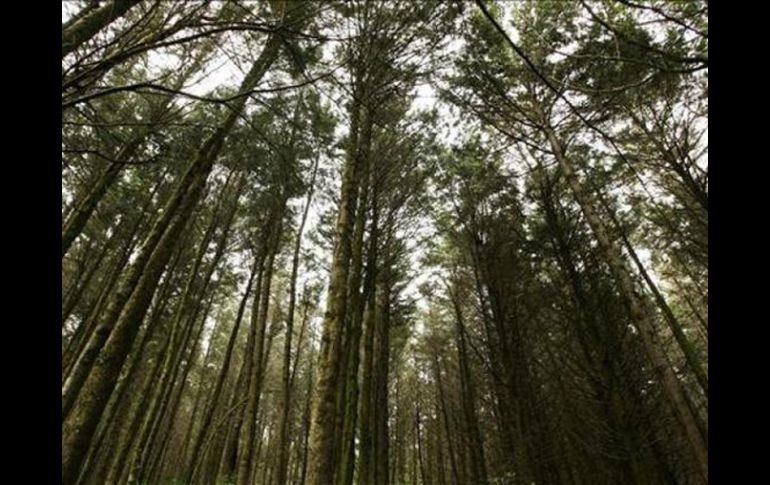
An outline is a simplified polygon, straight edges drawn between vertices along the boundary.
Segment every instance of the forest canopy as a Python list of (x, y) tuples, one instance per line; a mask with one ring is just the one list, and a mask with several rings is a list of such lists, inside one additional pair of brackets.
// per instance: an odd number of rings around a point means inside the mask
[(708, 2), (656, 0), (83, 0), (62, 2), (62, 484), (546, 485), (699, 484), (708, 483)]

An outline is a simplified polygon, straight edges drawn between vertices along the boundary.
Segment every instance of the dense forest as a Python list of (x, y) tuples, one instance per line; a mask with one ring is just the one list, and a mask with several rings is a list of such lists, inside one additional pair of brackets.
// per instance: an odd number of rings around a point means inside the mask
[(62, 484), (549, 485), (703, 484), (708, 482), (708, 0), (231, 0), (83, 0), (62, 2), (62, 341)]

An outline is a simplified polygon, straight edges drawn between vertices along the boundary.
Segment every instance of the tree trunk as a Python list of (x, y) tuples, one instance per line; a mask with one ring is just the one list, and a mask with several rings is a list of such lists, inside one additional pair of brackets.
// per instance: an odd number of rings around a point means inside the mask
[(320, 155), (316, 155), (304, 209), (296, 237), (292, 262), (289, 292), (289, 301), (287, 310), (282, 375), (282, 387), (281, 410), (278, 427), (278, 453), (277, 468), (275, 476), (275, 482), (281, 484), (286, 483), (289, 452), (288, 427), (292, 402), (291, 355), (296, 299), (296, 291), (300, 252), (302, 245), (302, 237), (312, 200)]
[(386, 262), (383, 271), (383, 280), (377, 292), (377, 310), (374, 355), (374, 453), (374, 484), (389, 483), (389, 437), (388, 420), (389, 416), (388, 397), (388, 387), (390, 356), (390, 310), (391, 290), (390, 271)]
[(210, 401), (207, 407), (201, 422), (201, 427), (192, 450), (190, 463), (187, 474), (186, 483), (193, 483), (200, 465), (203, 461), (202, 447), (205, 441), (217, 407), (219, 402), (226, 378), (228, 374), (238, 333), (243, 317), (247, 301), (252, 288), (257, 269), (258, 258), (256, 258), (252, 266), (246, 288), (240, 302), (233, 328), (230, 335), (221, 367), (211, 395)]
[[(370, 150), (372, 131), (371, 117), (367, 115), (361, 141), (362, 181), (357, 204), (358, 211), (354, 227), (351, 254), (351, 265), (348, 284), (348, 311), (346, 317), (346, 326), (345, 353), (341, 371), (343, 384), (340, 389), (340, 405), (338, 409), (338, 435), (340, 440), (336, 471), (337, 485), (351, 485), (353, 480), (355, 453), (354, 445), (358, 407), (358, 378), (360, 358), (361, 328), (364, 310), (364, 300), (368, 292), (372, 291), (370, 274), (374, 266), (367, 268), (366, 287), (362, 293), (360, 288), (363, 270), (364, 230), (366, 225), (371, 183), (370, 176), (371, 169)], [(377, 233), (373, 225), (369, 235)]]
[(636, 292), (630, 271), (618, 250), (611, 241), (606, 228), (596, 212), (597, 205), (578, 179), (571, 163), (565, 155), (561, 142), (549, 126), (544, 129), (552, 150), (577, 201), (602, 250), (605, 259), (621, 289), (649, 360), (654, 373), (661, 379), (663, 390), (674, 413), (677, 417), (689, 442), (702, 479), (707, 481), (708, 473), (707, 445), (703, 440), (696, 423), (696, 419), (686, 402), (681, 385), (666, 359), (661, 348), (659, 339), (650, 316), (645, 314), (641, 300)]
[(275, 256), (278, 251), (282, 227), (282, 222), (286, 200), (282, 195), (281, 200), (276, 202), (271, 219), (270, 229), (270, 235), (267, 247), (268, 254), (262, 284), (262, 291), (255, 296), (255, 303), (252, 313), (252, 324), (257, 331), (254, 354), (246, 357), (252, 360), (247, 382), (247, 394), (249, 398), (244, 413), (244, 419), (239, 438), (236, 483), (240, 485), (249, 485), (253, 470), (254, 436), (254, 427), (258, 412), (265, 369), (264, 362), (267, 354), (265, 341), (268, 333), (268, 312), (274, 260)]
[(454, 292), (450, 290), (450, 295), (455, 315), (455, 337), (458, 354), (458, 359), (460, 375), (462, 410), (468, 436), (468, 449), (470, 461), (470, 478), (472, 483), (487, 484), (487, 477), (484, 453), (484, 448), (476, 413), (475, 390), (473, 383), (473, 377), (469, 366), (464, 321), (460, 305)]
[[(241, 96), (235, 103), (225, 121), (204, 143), (165, 208), (163, 214), (153, 227), (146, 241), (118, 291), (114, 302), (97, 329), (93, 347), (102, 351), (93, 354), (93, 365), (80, 393), (72, 413), (64, 423), (62, 435), (62, 463), (63, 483), (68, 484), (75, 480), (91, 439), (130, 347), (148, 306), (158, 280), (170, 256), (173, 247), (200, 197), (209, 173), (222, 148), (224, 141), (243, 109), (246, 98)], [(271, 35), (265, 48), (243, 82), (239, 93), (250, 92), (278, 56), (279, 38)]]
[(122, 16), (130, 9), (134, 6), (139, 3), (139, 0), (113, 0), (103, 6), (92, 10), (78, 19), (77, 21), (69, 25), (65, 24), (62, 29), (62, 58), (79, 47), (80, 45), (89, 40), (101, 30), (118, 18)]
[(333, 483), (335, 470), (334, 462), (336, 437), (335, 430), (337, 419), (337, 388), (340, 384), (340, 370), (344, 354), (342, 347), (343, 328), (347, 312), (347, 285), (349, 274), (353, 223), (356, 212), (360, 162), (357, 148), (356, 135), (358, 128), (358, 107), (354, 106), (352, 111), (351, 128), (351, 144), (342, 177), (340, 204), (335, 232), (335, 243), (332, 260), (326, 312), (323, 321), (321, 349), (314, 406), (312, 414), (309, 449), (308, 485), (329, 485)]

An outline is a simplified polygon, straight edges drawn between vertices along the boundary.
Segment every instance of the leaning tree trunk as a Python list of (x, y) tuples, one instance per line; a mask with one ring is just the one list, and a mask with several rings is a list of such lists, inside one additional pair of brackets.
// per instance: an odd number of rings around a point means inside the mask
[(708, 399), (708, 377), (701, 364), (697, 351), (684, 333), (683, 326), (650, 276), (644, 265), (638, 257), (637, 253), (608, 203), (603, 199), (600, 193), (598, 195), (607, 213), (620, 233), (621, 240), (628, 253), (653, 296), (655, 301), (665, 318), (672, 333), (684, 356), (688, 366), (695, 376), (698, 383), (704, 394)]
[[(93, 354), (93, 365), (80, 393), (74, 409), (63, 425), (62, 440), (62, 463), (63, 483), (72, 483), (76, 478), (94, 431), (117, 379), (118, 375), (152, 297), (157, 282), (167, 263), (174, 245), (201, 196), (207, 178), (222, 148), (225, 139), (243, 110), (247, 96), (240, 96), (222, 125), (204, 142), (183, 178), (168, 202), (162, 215), (153, 227), (135, 262), (129, 270), (124, 283), (119, 289), (117, 297), (98, 329), (93, 347), (102, 351)], [(243, 82), (239, 92), (243, 94), (252, 90), (278, 56), (280, 41), (279, 36), (271, 35), (264, 49)]]
[[(79, 200), (68, 216), (62, 227), (62, 259), (66, 255), (75, 239), (79, 236), (100, 201), (115, 181), (126, 163), (108, 162), (109, 164), (101, 173), (85, 196)], [(136, 136), (119, 151), (116, 158), (122, 162), (132, 159), (144, 140), (145, 136)]]
[(89, 40), (101, 30), (114, 21), (122, 16), (130, 9), (134, 6), (139, 3), (139, 0), (113, 0), (101, 7), (93, 10), (84, 15), (75, 22), (71, 24), (64, 24), (62, 31), (62, 59), (85, 42)]
[(653, 370), (662, 381), (663, 391), (674, 414), (678, 419), (689, 442), (702, 479), (708, 480), (708, 457), (707, 446), (697, 426), (696, 419), (687, 403), (681, 385), (669, 364), (661, 346), (653, 321), (649, 315), (645, 313), (641, 299), (636, 292), (630, 270), (617, 247), (611, 241), (607, 230), (596, 209), (597, 205), (592, 196), (579, 180), (571, 162), (567, 157), (561, 142), (551, 127), (547, 126), (544, 130), (554, 155), (601, 249), (604, 258), (615, 278), (625, 299), (644, 348)]
[[(164, 117), (168, 115), (176, 96), (166, 96), (161, 104), (154, 109), (149, 118), (149, 124), (134, 134), (133, 138), (121, 148), (115, 156), (115, 161), (108, 161), (109, 165), (102, 171), (88, 192), (79, 200), (67, 216), (62, 228), (62, 259), (75, 240), (81, 233), (101, 201), (148, 138), (160, 127)], [(195, 56), (191, 63), (177, 76), (171, 87), (172, 90), (178, 90), (182, 88), (187, 80), (199, 70), (215, 47), (212, 42), (207, 42)]]
[[(222, 231), (217, 242), (215, 253), (208, 265), (208, 269), (201, 279), (201, 288), (190, 294), (192, 298), (191, 305), (193, 301), (202, 302), (212, 280), (213, 274), (225, 252), (240, 196), (245, 184), (245, 178), (241, 177), (234, 190), (229, 207), (222, 226)], [(179, 347), (177, 359), (173, 364), (174, 373), (169, 383), (169, 392), (171, 392), (176, 381), (176, 375), (180, 366), (183, 353), (187, 346), (186, 342)], [(158, 423), (167, 414), (169, 420), (173, 418), (181, 389), (181, 385), (179, 392), (173, 400), (174, 404), (171, 405), (172, 412), (169, 414), (166, 410), (168, 400), (164, 400), (164, 406), (158, 416)], [(140, 461), (141, 465), (146, 464), (148, 459), (147, 455), (156, 439), (151, 437)], [(190, 318), (190, 332), (197, 318), (200, 305), (196, 305)], [(189, 370), (190, 362), (188, 359), (182, 380), (183, 385)], [(138, 467), (139, 473), (146, 473), (145, 466)], [(197, 345), (201, 345), (197, 335), (193, 341)], [(205, 323), (205, 318), (197, 332), (201, 332)], [(153, 425), (153, 433), (157, 433), (158, 427)], [(214, 221), (216, 223), (218, 210), (215, 210)], [(227, 188), (229, 181), (229, 177), (223, 190)], [(189, 340), (190, 336), (189, 331), (185, 339)], [(197, 277), (194, 271), (193, 278)], [(204, 248), (208, 247), (207, 243)]]

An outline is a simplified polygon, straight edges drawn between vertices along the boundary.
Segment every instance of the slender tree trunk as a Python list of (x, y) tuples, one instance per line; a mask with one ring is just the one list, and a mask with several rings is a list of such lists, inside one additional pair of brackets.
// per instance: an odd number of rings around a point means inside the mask
[(390, 271), (387, 264), (385, 264), (383, 274), (383, 281), (378, 291), (377, 311), (375, 339), (374, 372), (374, 484), (389, 483), (389, 434), (388, 421), (389, 417), (388, 394), (389, 367), (390, 361), (390, 312), (391, 290)]
[[(200, 250), (199, 257), (193, 270), (183, 299), (182, 314), (185, 314), (185, 306), (193, 308), (189, 318), (189, 326), (184, 337), (184, 341), (175, 353), (177, 357), (172, 362), (173, 376), (168, 383), (168, 392), (172, 394), (181, 361), (200, 309), (200, 303), (193, 305), (195, 301), (202, 302), (206, 293), (214, 272), (224, 254), (240, 196), (244, 186), (245, 178), (241, 176), (231, 196), (231, 201), (223, 222), (219, 224), (218, 217), (220, 206), (215, 209), (210, 230), (204, 237)], [(222, 225), (222, 231), (217, 242), (215, 253), (208, 265), (208, 269), (200, 280), (200, 288), (196, 288), (192, 285), (198, 280), (197, 270), (207, 249), (214, 230), (217, 225)], [(144, 472), (144, 464), (148, 462), (146, 456), (155, 440), (153, 436), (158, 432), (158, 425), (153, 425), (150, 440), (142, 455), (139, 471)], [(162, 423), (163, 417), (167, 415), (168, 399), (164, 399), (162, 407), (157, 415), (158, 423)], [(193, 342), (194, 347), (200, 344), (199, 335), (206, 321), (202, 321)], [(191, 364), (188, 359), (183, 375), (183, 384)], [(179, 394), (172, 399), (171, 409), (175, 409)], [(231, 173), (222, 190), (225, 194), (229, 186)], [(175, 415), (175, 411), (170, 414), (170, 420)], [(227, 198), (223, 195), (220, 202)]]
[(473, 483), (486, 484), (487, 480), (483, 443), (478, 423), (478, 418), (476, 414), (475, 391), (473, 379), (468, 361), (467, 348), (463, 315), (455, 294), (450, 291), (451, 298), (455, 314), (455, 336), (458, 353), (458, 360), (460, 372), (461, 396), (463, 414), (468, 434), (468, 447), (470, 462), (470, 478)]
[[(62, 228), (62, 258), (66, 255), (72, 244), (80, 234), (93, 213), (99, 202), (117, 179), (125, 164), (113, 162), (109, 162), (108, 166), (103, 170), (85, 196), (77, 202), (75, 206), (70, 212)], [(117, 160), (124, 161), (131, 159), (144, 141), (144, 136), (136, 136), (117, 153)]]
[(113, 247), (117, 238), (114, 234), (103, 246), (98, 255), (91, 263), (83, 276), (81, 280), (77, 281), (76, 285), (68, 295), (62, 307), (62, 328), (64, 328), (65, 323), (80, 301), (83, 294), (90, 284), (92, 279), (96, 274), (102, 263), (109, 252)]
[[(192, 438), (199, 413), (207, 399), (207, 387), (204, 383), (208, 368), (212, 363), (214, 347), (214, 338), (221, 330), (222, 321), (218, 320), (212, 330), (209, 344), (200, 369), (201, 379), (196, 390), (191, 414), (188, 420), (181, 442), (181, 448), (173, 462), (174, 469), (184, 473), (189, 446)], [(168, 463), (161, 471), (162, 474), (172, 463)]]
[(459, 481), (457, 466), (455, 456), (455, 448), (448, 415), (447, 406), (442, 375), (441, 368), (437, 354), (433, 352), (433, 366), (436, 379), (438, 394), (438, 404), (444, 426), (447, 448), (448, 446), (449, 457), (452, 475), (451, 485), (457, 485)]
[(202, 447), (204, 443), (217, 408), (225, 381), (228, 374), (238, 333), (244, 314), (247, 301), (252, 288), (259, 258), (255, 258), (244, 294), (240, 302), (234, 324), (228, 342), (220, 370), (212, 392), (209, 405), (207, 407), (201, 422), (201, 427), (192, 450), (190, 463), (186, 480), (189, 483), (193, 483), (197, 472), (204, 459), (202, 452)]
[[(260, 253), (258, 257), (257, 276), (253, 302), (251, 310), (249, 331), (241, 364), (230, 403), (231, 408), (235, 407), (240, 395), (244, 395), (243, 406), (238, 408), (238, 412), (234, 413), (234, 423), (227, 438), (223, 452), (222, 458), (217, 475), (233, 476), (237, 471), (239, 454), (240, 438), (247, 412), (246, 408), (251, 397), (249, 390), (251, 375), (255, 370), (253, 366), (256, 343), (258, 335), (257, 325), (260, 299), (263, 292), (262, 288), (264, 283), (265, 269), (265, 262), (268, 250), (267, 244), (264, 240), (260, 247)], [(271, 227), (268, 223), (268, 232)]]
[(311, 422), (312, 398), (312, 387), (315, 381), (314, 370), (313, 364), (314, 360), (311, 358), (309, 371), (307, 379), (307, 384), (305, 400), (305, 405), (303, 413), (303, 427), (302, 452), (299, 483), (304, 485), (306, 482), (309, 453), (309, 445)]
[(282, 388), (281, 411), (278, 428), (278, 456), (275, 483), (282, 484), (286, 482), (289, 452), (288, 428), (290, 412), (292, 404), (291, 367), (291, 355), (295, 305), (296, 305), (296, 291), (300, 252), (302, 245), (302, 237), (312, 200), (320, 155), (316, 155), (302, 218), (297, 232), (292, 262), (289, 292), (289, 301), (287, 310), (282, 375)]
[[(201, 338), (213, 301), (215, 290), (213, 290), (208, 303), (202, 315), (199, 326), (192, 340), (191, 349), (185, 362), (183, 371), (175, 392), (170, 399), (171, 403), (161, 416), (165, 415), (167, 423), (163, 429), (157, 427), (156, 437), (148, 443), (147, 456), (143, 459), (144, 465), (140, 470), (142, 482), (153, 483), (158, 483), (158, 475), (160, 466), (167, 450), (174, 424), (179, 412), (179, 407), (183, 393), (187, 385), (187, 381), (190, 371), (194, 365), (195, 359), (200, 354)], [(194, 422), (193, 415), (189, 421)], [(182, 366), (180, 361), (176, 366)], [(154, 441), (158, 443), (153, 445)]]
[(432, 481), (431, 482), (430, 477), (426, 472), (426, 468), (423, 456), (422, 429), (421, 414), (419, 402), (419, 396), (418, 401), (415, 406), (415, 418), (414, 431), (416, 436), (417, 448), (417, 458), (419, 466), (419, 470), (422, 484), (427, 485), (431, 485)]
[(609, 207), (605, 204), (606, 211), (608, 212), (620, 231), (620, 235), (624, 246), (634, 262), (638, 270), (650, 291), (653, 295), (655, 301), (663, 314), (674, 337), (687, 362), (688, 366), (695, 376), (697, 381), (707, 399), (708, 397), (708, 379), (706, 373), (702, 367), (699, 357), (696, 350), (685, 334), (681, 323), (675, 315), (662, 294), (650, 276), (624, 232), (617, 222), (614, 215)]
[(262, 384), (265, 370), (263, 362), (267, 354), (266, 345), (266, 339), (268, 331), (268, 311), (274, 259), (278, 249), (282, 227), (283, 212), (286, 200), (282, 198), (275, 210), (268, 247), (267, 262), (264, 273), (262, 291), (256, 295), (254, 310), (252, 314), (252, 324), (257, 330), (254, 354), (246, 357), (252, 360), (248, 377), (247, 392), (249, 399), (244, 412), (244, 419), (239, 438), (236, 483), (240, 485), (248, 485), (253, 471), (254, 435), (254, 427), (259, 408)]

